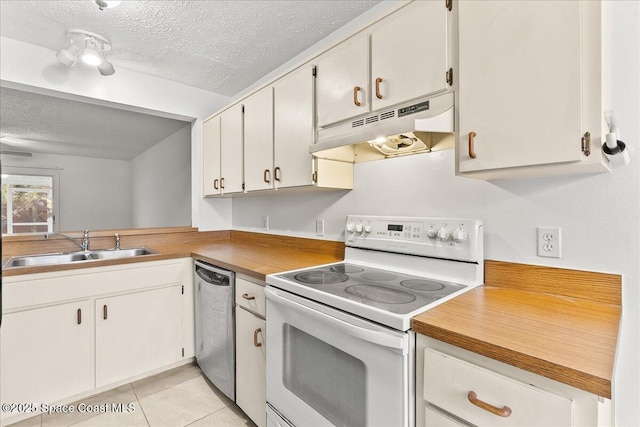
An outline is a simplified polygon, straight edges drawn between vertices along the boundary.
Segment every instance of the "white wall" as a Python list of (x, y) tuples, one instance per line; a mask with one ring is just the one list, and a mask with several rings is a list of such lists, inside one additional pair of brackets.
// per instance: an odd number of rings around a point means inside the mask
[(231, 228), (231, 201), (227, 199), (202, 199), (201, 121), (228, 103), (228, 97), (211, 92), (121, 68), (117, 68), (115, 75), (103, 77), (93, 70), (78, 68), (69, 69), (58, 62), (55, 56), (55, 51), (4, 37), (0, 37), (0, 79), (3, 86), (128, 110), (136, 111), (184, 120), (194, 120), (192, 124), (192, 224), (206, 230)]
[(188, 124), (130, 161), (131, 172), (132, 196), (131, 202), (132, 208), (132, 224), (133, 228), (180, 226), (191, 225), (191, 125)]
[[(261, 231), (261, 216), (269, 215), (271, 232), (315, 236), (315, 218), (325, 219), (326, 239), (343, 240), (344, 219), (347, 214), (382, 214), (397, 215), (471, 217), (483, 220), (485, 228), (485, 257), (491, 259), (621, 274), (623, 278), (623, 317), (614, 388), (616, 424), (624, 427), (640, 425), (640, 173), (640, 65), (640, 2), (614, 2), (612, 9), (613, 34), (612, 101), (620, 122), (620, 138), (628, 144), (632, 159), (631, 165), (604, 175), (569, 177), (561, 177), (485, 182), (454, 176), (454, 151), (439, 152), (355, 165), (354, 190), (350, 192), (310, 193), (239, 198), (233, 200), (233, 229)], [(538, 225), (561, 226), (563, 239), (562, 259), (540, 258), (536, 256), (536, 229)]]
[(59, 231), (66, 231), (124, 228), (131, 228), (131, 202), (130, 169), (128, 161), (71, 156), (64, 156), (34, 153), (32, 157), (2, 156), (3, 173), (10, 167), (22, 167), (39, 168), (40, 172), (48, 170), (59, 173), (59, 197), (60, 211), (57, 221)]

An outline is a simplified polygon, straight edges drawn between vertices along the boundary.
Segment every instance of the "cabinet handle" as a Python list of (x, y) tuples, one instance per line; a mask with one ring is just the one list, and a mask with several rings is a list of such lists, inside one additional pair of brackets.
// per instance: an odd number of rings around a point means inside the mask
[(254, 347), (261, 347), (262, 345), (262, 344), (258, 342), (258, 334), (261, 333), (261, 328), (257, 328), (254, 332), (253, 335)]
[(315, 183), (319, 182), (318, 181), (318, 172), (316, 171), (314, 171), (312, 175), (312, 181)]
[(103, 306), (103, 319), (106, 320), (107, 320), (108, 316), (108, 309), (106, 304), (104, 305)]
[(242, 295), (242, 299), (243, 298), (247, 300), (254, 300), (255, 298), (255, 296), (251, 296), (247, 293), (245, 293)]
[(217, 190), (219, 189), (218, 185), (218, 181), (220, 180), (216, 179), (215, 178), (213, 185), (214, 189)]
[(474, 139), (476, 135), (476, 133), (472, 131), (473, 132), (469, 132), (468, 137), (468, 151), (469, 157), (475, 159), (476, 155), (474, 147)]
[(77, 323), (79, 326), (82, 322), (82, 318), (81, 309), (78, 309), (77, 312)]
[(380, 92), (380, 83), (384, 80), (381, 78), (376, 78), (376, 96), (378, 99), (382, 99), (383, 97), (381, 93)]
[(263, 179), (265, 183), (270, 183), (271, 177), (271, 173), (269, 169), (265, 169), (263, 175)]
[(220, 181), (220, 188), (223, 189), (225, 188), (224, 183), (224, 178), (221, 178)]
[(280, 167), (276, 167), (274, 170), (274, 180), (278, 182), (282, 181), (281, 180), (281, 178), (280, 174), (281, 170)]
[(477, 398), (477, 394), (473, 391), (469, 391), (468, 395), (468, 399), (470, 403), (495, 415), (502, 417), (508, 417), (511, 415), (512, 411), (508, 406), (504, 406), (501, 408), (496, 407), (485, 402)]
[(358, 99), (358, 94), (361, 89), (361, 87), (357, 86), (355, 86), (353, 92), (353, 100), (355, 105), (357, 106), (361, 106), (361, 104), (359, 100)]

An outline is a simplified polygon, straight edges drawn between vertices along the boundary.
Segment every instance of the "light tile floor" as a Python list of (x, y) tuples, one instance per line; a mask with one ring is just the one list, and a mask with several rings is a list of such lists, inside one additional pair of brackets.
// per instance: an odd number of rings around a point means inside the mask
[[(65, 427), (69, 426), (90, 427), (112, 426), (117, 427), (220, 427), (255, 427), (254, 423), (247, 417), (237, 405), (218, 390), (205, 378), (196, 364), (190, 364), (80, 400), (73, 404), (76, 409), (81, 404), (92, 407), (122, 403), (125, 410), (120, 412), (114, 411), (100, 413), (77, 410), (73, 413), (61, 414), (43, 414), (11, 425), (11, 427)], [(133, 411), (125, 411), (131, 407)]]

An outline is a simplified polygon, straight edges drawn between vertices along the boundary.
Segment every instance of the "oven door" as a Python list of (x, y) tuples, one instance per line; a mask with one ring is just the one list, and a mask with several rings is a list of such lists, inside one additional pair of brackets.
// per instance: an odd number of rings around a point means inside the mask
[(267, 401), (294, 426), (338, 426), (353, 427), (376, 426), (409, 426), (413, 421), (412, 377), (413, 348), (408, 335), (364, 320), (272, 287), (267, 286)]

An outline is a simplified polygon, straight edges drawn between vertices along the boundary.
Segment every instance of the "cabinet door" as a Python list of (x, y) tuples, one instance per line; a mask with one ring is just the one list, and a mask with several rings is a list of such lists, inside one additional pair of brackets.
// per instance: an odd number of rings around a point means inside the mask
[[(580, 140), (582, 135), (581, 122), (581, 15), (582, 1), (558, 1), (550, 2), (528, 1), (507, 2), (501, 1), (459, 1), (459, 103), (458, 164), (460, 172), (464, 172), (574, 161), (581, 160)], [(469, 153), (469, 135), (475, 133), (474, 143), (475, 159)]]
[(221, 135), (221, 183), (220, 181), (221, 194), (242, 192), (243, 176), (243, 113), (241, 104), (237, 104), (221, 113), (220, 117)]
[(352, 118), (370, 111), (369, 78), (369, 34), (362, 34), (344, 42), (322, 55), (317, 62), (317, 98), (318, 126), (322, 127), (337, 122)]
[(243, 102), (245, 107), (244, 120), (244, 155), (245, 189), (248, 191), (272, 188), (273, 184), (272, 170), (273, 166), (273, 88), (269, 86), (246, 98)]
[[(4, 314), (0, 336), (0, 395), (3, 403), (52, 403), (59, 400), (92, 389), (91, 372), (91, 319), (92, 315), (90, 302), (88, 300), (11, 313)], [(11, 414), (3, 412), (5, 416)]]
[(266, 321), (238, 307), (236, 314), (236, 404), (260, 427), (266, 427), (266, 344), (264, 340), (266, 333)]
[(279, 188), (312, 185), (312, 157), (308, 150), (314, 141), (314, 130), (313, 125), (314, 103), (313, 92), (314, 84), (313, 69), (312, 65), (306, 65), (277, 81), (274, 86), (275, 103), (274, 108), (275, 124), (275, 132), (274, 187)]
[(216, 116), (204, 122), (203, 127), (203, 195), (206, 196), (220, 194), (220, 169), (221, 161), (220, 156), (221, 152), (220, 125), (220, 117)]
[(373, 28), (371, 35), (371, 53), (372, 109), (376, 110), (426, 95), (446, 90), (449, 86), (446, 82), (446, 72), (448, 68), (447, 47), (447, 14), (451, 13), (445, 7), (444, 1), (417, 1), (403, 8), (383, 20)]
[(96, 310), (96, 387), (100, 387), (177, 362), (182, 356), (182, 315), (181, 285), (95, 300)]

